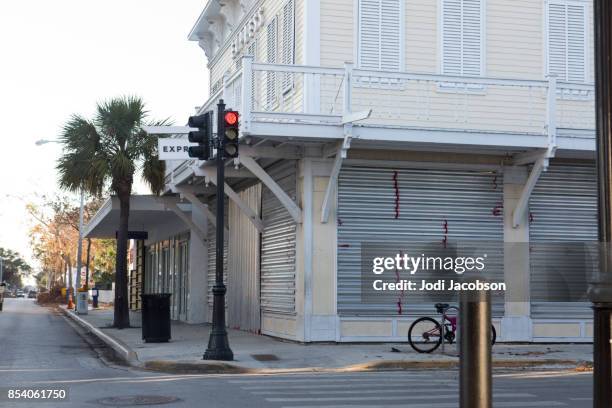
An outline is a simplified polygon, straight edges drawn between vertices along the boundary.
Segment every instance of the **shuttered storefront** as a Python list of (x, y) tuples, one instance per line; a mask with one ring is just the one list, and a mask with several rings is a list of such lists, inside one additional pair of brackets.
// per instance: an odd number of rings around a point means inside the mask
[(580, 243), (594, 243), (597, 239), (597, 194), (596, 171), (594, 165), (571, 165), (551, 164), (548, 170), (542, 174), (535, 187), (530, 199), (530, 252), (531, 274), (531, 314), (533, 318), (589, 318), (593, 315), (586, 298), (584, 302), (558, 302), (569, 296), (576, 297), (586, 293), (588, 274), (584, 267), (594, 262), (580, 255)]
[[(487, 277), (500, 282), (503, 278), (503, 216), (501, 206), (503, 202), (503, 175), (491, 172), (409, 169), (393, 169), (358, 167), (344, 167), (340, 174), (338, 188), (338, 258), (337, 291), (338, 313), (345, 316), (368, 315), (398, 315), (400, 312), (396, 302), (374, 303), (361, 301), (361, 246), (363, 242), (387, 243), (394, 247), (401, 243), (408, 253), (422, 247), (422, 243), (429, 243), (442, 248), (445, 237), (450, 242), (464, 242), (473, 240), (478, 250), (487, 253)], [(425, 294), (405, 293), (401, 300), (403, 315), (431, 314), (433, 310), (432, 302), (424, 298)], [(503, 301), (494, 303), (493, 316), (503, 315)]]
[[(261, 238), (261, 313), (270, 313), (291, 315), (295, 314), (295, 286), (296, 225), (286, 209), (267, 187), (263, 185), (262, 198), (262, 214), (265, 228)], [(290, 160), (270, 166), (266, 170), (270, 175), (292, 199), (296, 200), (297, 180), (296, 175), (297, 161)]]
[[(227, 297), (228, 301), (227, 325), (232, 328), (254, 332), (260, 332), (260, 285), (259, 266), (260, 234), (251, 221), (242, 211), (234, 201), (230, 201), (228, 215), (230, 235), (228, 241), (229, 254), (228, 261)], [(238, 193), (241, 199), (259, 216), (261, 203), (261, 184), (258, 183)]]

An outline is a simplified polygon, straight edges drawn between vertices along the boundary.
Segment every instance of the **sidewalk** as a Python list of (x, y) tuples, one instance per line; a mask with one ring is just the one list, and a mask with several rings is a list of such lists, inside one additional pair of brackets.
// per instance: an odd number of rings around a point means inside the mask
[[(127, 362), (137, 367), (169, 372), (194, 373), (270, 373), (304, 371), (344, 371), (425, 368), (442, 368), (455, 367), (458, 363), (455, 346), (446, 346), (446, 353), (441, 353), (439, 349), (431, 354), (421, 354), (414, 351), (407, 343), (324, 344), (298, 344), (240, 331), (228, 329), (229, 342), (234, 354), (234, 362), (214, 362), (201, 360), (206, 347), (210, 329), (210, 325), (190, 325), (179, 322), (172, 322), (172, 340), (168, 343), (144, 343), (141, 337), (141, 327), (136, 327), (122, 330), (112, 329), (113, 310), (90, 310), (88, 315), (76, 315), (62, 307), (64, 313), (98, 337), (116, 351)], [(592, 344), (544, 344), (512, 345), (496, 344), (493, 348), (494, 367), (527, 367), (540, 366), (574, 368), (592, 360)], [(140, 326), (140, 313), (131, 313), (131, 326)], [(392, 352), (393, 347), (400, 352)]]

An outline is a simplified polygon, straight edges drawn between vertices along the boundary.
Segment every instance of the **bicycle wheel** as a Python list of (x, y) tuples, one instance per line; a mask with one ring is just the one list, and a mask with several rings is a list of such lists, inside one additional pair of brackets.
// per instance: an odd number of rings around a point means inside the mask
[(492, 329), (491, 334), (491, 344), (494, 345), (496, 341), (496, 330), (494, 326), (492, 324), (491, 329)]
[(408, 331), (408, 340), (412, 348), (419, 353), (430, 353), (439, 347), (442, 341), (440, 324), (432, 318), (428, 317), (422, 317), (413, 322)]

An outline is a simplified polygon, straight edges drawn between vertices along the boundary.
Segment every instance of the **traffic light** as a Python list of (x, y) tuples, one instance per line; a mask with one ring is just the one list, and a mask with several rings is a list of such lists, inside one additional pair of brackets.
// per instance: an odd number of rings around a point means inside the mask
[(239, 113), (236, 111), (226, 110), (224, 113), (224, 129), (223, 142), (225, 157), (234, 158), (238, 156), (239, 133)]
[(198, 146), (193, 146), (189, 147), (188, 152), (189, 157), (205, 160), (209, 159), (211, 155), (211, 149), (210, 142), (212, 139), (212, 120), (213, 112), (211, 111), (197, 116), (191, 116), (188, 121), (188, 126), (194, 128), (198, 128), (198, 130), (189, 132), (188, 137), (189, 142), (198, 144)]

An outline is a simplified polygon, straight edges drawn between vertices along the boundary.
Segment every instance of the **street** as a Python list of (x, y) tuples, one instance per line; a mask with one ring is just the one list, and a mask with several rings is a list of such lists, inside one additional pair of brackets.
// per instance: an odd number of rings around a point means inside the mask
[[(169, 375), (142, 371), (104, 362), (97, 357), (100, 352), (104, 353), (101, 345), (87, 343), (62, 316), (37, 305), (31, 299), (5, 299), (4, 311), (0, 314), (0, 344), (2, 344), (0, 366), (0, 386), (4, 394), (0, 400), (1, 407), (31, 407), (143, 406), (160, 405), (172, 407), (285, 407), (289, 408), (332, 407), (367, 407), (450, 408), (458, 406), (458, 380), (456, 371), (421, 370), (417, 371), (321, 374), (314, 373), (267, 376), (241, 375)], [(591, 407), (591, 373), (559, 372), (524, 372), (496, 373), (494, 380), (494, 407)], [(69, 398), (64, 402), (7, 402), (6, 393), (10, 387), (31, 388), (68, 388)], [(140, 399), (129, 399), (138, 395)]]

